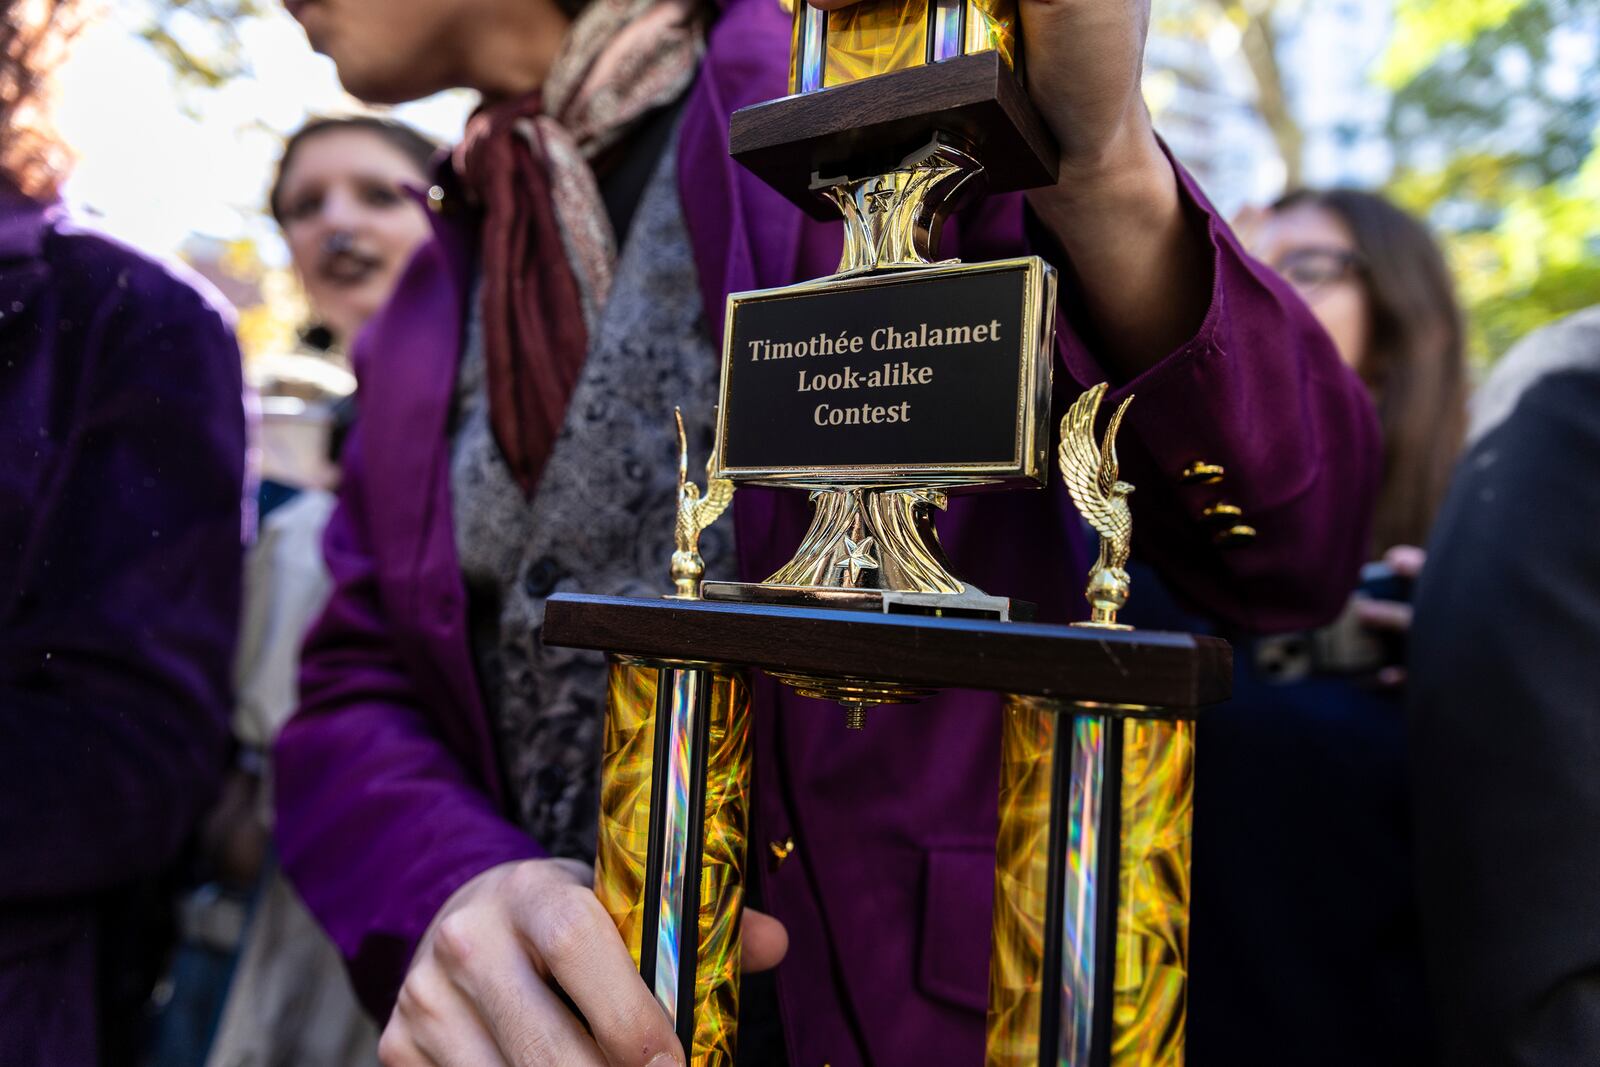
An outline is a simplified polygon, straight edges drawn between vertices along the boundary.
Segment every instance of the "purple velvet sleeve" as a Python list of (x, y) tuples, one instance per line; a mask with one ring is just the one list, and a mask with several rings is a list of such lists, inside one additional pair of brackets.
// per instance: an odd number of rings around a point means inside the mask
[[(0, 614), (0, 774), (8, 799), (0, 807), (0, 903), (91, 895), (156, 871), (169, 862), (217, 786), (225, 761), (231, 693), (230, 665), (240, 605), (245, 434), (239, 354), (227, 322), (191, 288), (100, 238), (53, 238), (61, 284), (40, 294), (30, 312), (55, 329), (38, 331), (39, 347), (10, 349), (17, 376), (36, 371), (51, 375), (23, 416), (27, 424), (9, 426), (26, 450), (7, 456), (8, 477), (45, 472), (31, 496), (28, 533), (24, 543), (9, 545), (18, 586)], [(77, 298), (57, 303), (66, 285), (82, 290), (113, 276), (120, 281), (94, 311), (85, 313)], [(29, 377), (13, 380), (25, 396)]]
[(499, 863), (541, 856), (541, 849), (498, 811), (484, 784), (468, 771), (436, 731), (428, 707), (407, 670), (379, 592), (362, 509), (362, 430), (358, 424), (346, 452), (341, 500), (325, 534), (324, 555), (336, 586), (329, 605), (309, 636), (302, 655), (301, 706), (276, 743), (277, 838), (284, 867), (308, 905), (346, 957), (362, 1003), (379, 1021), (386, 1017), (417, 944), (440, 907), (464, 882)]
[[(1069, 402), (1078, 390), (1106, 380), (1114, 386), (1101, 406), (1108, 410), (1128, 394), (1136, 395), (1118, 440), (1122, 477), (1134, 484), (1135, 556), (1152, 563), (1182, 599), (1211, 618), (1252, 631), (1275, 632), (1316, 626), (1338, 613), (1353, 587), (1368, 547), (1369, 524), (1381, 470), (1381, 449), (1375, 412), (1363, 384), (1340, 360), (1332, 343), (1302, 300), (1269, 269), (1249, 257), (1189, 174), (1173, 161), (1188, 222), (1210, 249), (1210, 295), (1204, 318), (1191, 338), (1135, 379), (1121, 382), (1095, 355), (1092, 331), (1076, 312), (1071, 270), (1052, 238), (1031, 216), (1020, 240), (1063, 268), (1057, 330), (1057, 405)], [(992, 198), (958, 218), (945, 250), (972, 262), (1016, 254), (1021, 206), (1016, 197)], [(1225, 546), (1212, 542), (1218, 527), (1200, 516), (1205, 507), (1221, 501), (1241, 507), (1240, 523), (1255, 528), (1254, 539)], [(1222, 481), (1209, 485), (1183, 484), (1182, 471), (1197, 460), (1223, 467)]]
[[(1134, 499), (1136, 552), (1155, 565), (1179, 595), (1225, 623), (1263, 633), (1317, 626), (1338, 614), (1354, 585), (1368, 549), (1370, 519), (1381, 471), (1381, 448), (1375, 411), (1363, 383), (1341, 361), (1330, 339), (1301, 299), (1269, 269), (1249, 257), (1189, 174), (1176, 166), (1186, 212), (1211, 249), (1211, 296), (1203, 322), (1186, 343), (1132, 381), (1118, 382), (1102, 367), (1068, 316), (1071, 301), (1064, 301), (1057, 334), (1066, 372), (1081, 387), (1112, 379), (1107, 405), (1133, 394), (1119, 449), (1123, 477), (1139, 487)], [(1239, 522), (1256, 530), (1254, 539), (1222, 546), (1213, 542), (1218, 526), (1202, 518), (1203, 509), (1221, 501), (1241, 507)], [(1215, 485), (1184, 484), (1180, 475), (1196, 460), (1218, 465), (1225, 471)]]
[[(1096, 361), (1091, 334), (1073, 315), (1072, 272), (1049, 240), (1031, 242), (1062, 269), (1062, 315), (1058, 322), (1057, 402), (1070, 401), (1074, 389), (1108, 380), (1119, 387), (1107, 402), (1137, 392), (1120, 439), (1123, 474), (1138, 487), (1133, 502), (1137, 556), (1154, 564), (1190, 605), (1220, 621), (1262, 632), (1313, 626), (1335, 615), (1352, 589), (1365, 549), (1382, 460), (1377, 423), (1369, 398), (1302, 301), (1267, 269), (1249, 258), (1189, 175), (1174, 162), (1189, 223), (1211, 248), (1209, 307), (1194, 336), (1132, 382), (1119, 382)], [(777, 6), (754, 0), (734, 0), (718, 21), (680, 132), (681, 189), (709, 321), (719, 337), (727, 293), (827, 275), (837, 268), (841, 228), (807, 221), (726, 155), (728, 117), (735, 109), (783, 94), (782, 71), (766, 58), (787, 49), (788, 25)], [(1021, 195), (989, 197), (947, 223), (942, 253), (971, 261), (1012, 257), (1028, 247)], [(1212, 544), (1214, 529), (1199, 513), (1216, 501), (1238, 505), (1255, 539), (1229, 548)], [(1221, 465), (1226, 471), (1219, 485), (1182, 485), (1182, 469), (1197, 460)]]

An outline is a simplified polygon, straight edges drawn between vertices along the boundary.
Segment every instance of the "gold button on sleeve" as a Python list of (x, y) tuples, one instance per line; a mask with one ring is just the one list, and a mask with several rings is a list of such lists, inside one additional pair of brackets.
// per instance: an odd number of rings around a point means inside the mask
[(1230, 503), (1219, 501), (1203, 509), (1201, 513), (1201, 518), (1209, 522), (1225, 522), (1232, 524), (1242, 517), (1242, 509), (1236, 505)]
[(1209, 463), (1202, 461), (1195, 461), (1186, 466), (1180, 474), (1180, 480), (1183, 484), (1198, 485), (1215, 484), (1221, 480), (1225, 472), (1224, 467), (1218, 464)]
[(1252, 542), (1258, 533), (1253, 526), (1241, 524), (1235, 524), (1216, 533), (1213, 537), (1213, 542), (1222, 547), (1238, 547)]

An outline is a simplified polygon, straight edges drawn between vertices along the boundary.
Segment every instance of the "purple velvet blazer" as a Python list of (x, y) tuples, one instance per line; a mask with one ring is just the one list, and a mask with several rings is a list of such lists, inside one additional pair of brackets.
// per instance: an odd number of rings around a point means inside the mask
[[(435, 217), (436, 240), (424, 248), (359, 348), (363, 416), (349, 448), (342, 499), (324, 546), (338, 590), (304, 651), (301, 710), (278, 741), (280, 850), (291, 877), (348, 957), (366, 1005), (385, 1018), (419, 935), (450, 892), (490, 865), (542, 853), (506, 816), (496, 759), (467, 644), (463, 587), (453, 547), (446, 426), (474, 250), (470, 219), (447, 211)], [(846, 735), (840, 710), (756, 682), (756, 811), (749, 862), (762, 866), (767, 907), (789, 926), (790, 952), (777, 977), (795, 1067), (981, 1062), (998, 782), (999, 708), (995, 698), (956, 692), (908, 708), (878, 708), (864, 732)], [(1361, 561), (1379, 466), (1377, 426), (1366, 394), (1298, 298), (1243, 251), (1185, 174), (1190, 221), (1213, 246), (1210, 308), (1195, 336), (1118, 393), (1137, 391), (1119, 446), (1124, 476), (1138, 485), (1136, 550), (1192, 602), (1229, 623), (1267, 630), (1315, 625), (1342, 605)], [(838, 262), (839, 226), (813, 223), (726, 157), (727, 121), (733, 109), (784, 94), (788, 22), (772, 0), (734, 0), (713, 29), (708, 54), (686, 108), (678, 146), (679, 181), (708, 321), (719, 331), (726, 293), (830, 274)], [(956, 571), (985, 589), (1037, 602), (1044, 620), (1078, 618), (1091, 548), (1060, 484), (1048, 490), (959, 497), (938, 524)], [(746, 579), (766, 577), (793, 553), (809, 517), (804, 494), (744, 489), (735, 500), (738, 567)], [(973, 261), (1025, 252), (1023, 201), (994, 197), (947, 226), (944, 251)], [(1107, 376), (1064, 315), (1058, 326), (1057, 404)], [(1241, 506), (1260, 536), (1244, 547), (1216, 548), (1199, 513), (1220, 495)], [(1226, 468), (1221, 486), (1181, 486), (1178, 472), (1197, 459)], [(774, 869), (766, 843), (794, 838), (796, 850)]]
[(58, 213), (0, 188), (0, 792), (0, 1064), (75, 1067), (98, 1063), (96, 982), (104, 900), (169, 863), (220, 779), (228, 738), (233, 650), (240, 604), (245, 446), (240, 357), (227, 319), (188, 283), (126, 247), (71, 227)]

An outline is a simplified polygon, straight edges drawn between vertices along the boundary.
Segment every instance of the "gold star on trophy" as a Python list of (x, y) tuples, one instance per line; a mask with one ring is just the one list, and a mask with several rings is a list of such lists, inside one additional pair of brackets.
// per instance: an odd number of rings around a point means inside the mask
[(874, 538), (868, 535), (859, 542), (855, 542), (847, 535), (842, 539), (847, 557), (839, 563), (837, 567), (848, 571), (850, 586), (859, 586), (860, 572), (867, 569), (878, 569), (878, 564), (873, 557)]

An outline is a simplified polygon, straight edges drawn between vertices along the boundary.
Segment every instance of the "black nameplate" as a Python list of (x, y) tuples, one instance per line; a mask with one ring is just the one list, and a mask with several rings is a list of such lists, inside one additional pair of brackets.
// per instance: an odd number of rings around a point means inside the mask
[(1037, 257), (986, 264), (947, 266), (880, 277), (821, 282), (730, 296), (719, 422), (720, 475), (738, 480), (801, 483), (881, 483), (905, 475), (921, 483), (975, 484), (1040, 480), (1049, 377), (1049, 315), (1053, 315), (1054, 275)]

